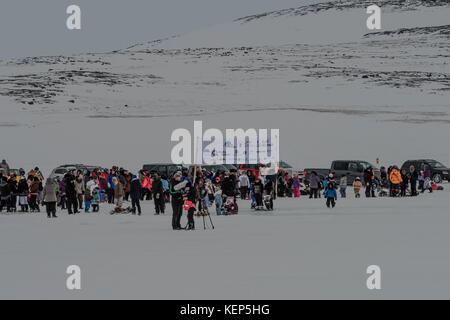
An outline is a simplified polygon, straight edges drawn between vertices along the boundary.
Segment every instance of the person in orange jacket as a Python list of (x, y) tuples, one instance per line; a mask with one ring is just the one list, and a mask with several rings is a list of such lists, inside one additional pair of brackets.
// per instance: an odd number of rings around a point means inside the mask
[(146, 200), (152, 200), (152, 196), (151, 192), (152, 188), (152, 181), (150, 177), (148, 172), (146, 172), (142, 182), (142, 189), (141, 200), (144, 200), (144, 196)]
[(391, 187), (391, 196), (396, 196), (399, 189), (400, 185), (403, 181), (401, 174), (398, 167), (396, 166), (394, 166), (391, 171), (389, 177), (390, 177)]

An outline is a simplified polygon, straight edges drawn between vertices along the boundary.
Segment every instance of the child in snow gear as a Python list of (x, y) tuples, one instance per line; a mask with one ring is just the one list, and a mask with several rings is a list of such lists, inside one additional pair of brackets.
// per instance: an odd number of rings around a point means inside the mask
[(300, 193), (301, 183), (299, 177), (299, 176), (296, 172), (293, 176), (292, 180), (293, 188), (293, 192), (294, 198), (298, 198), (300, 197)]
[(395, 197), (399, 195), (400, 191), (400, 184), (401, 184), (403, 180), (402, 179), (401, 174), (397, 166), (394, 166), (392, 169), (390, 174), (391, 190), (390, 195), (391, 193), (391, 197)]
[(85, 189), (84, 198), (84, 207), (85, 213), (88, 213), (90, 209), (92, 200), (92, 196), (90, 187), (86, 187)]
[(334, 208), (337, 200), (337, 193), (335, 189), (335, 183), (331, 181), (328, 181), (325, 192), (326, 202), (327, 207), (330, 208)]
[(356, 198), (360, 198), (360, 190), (362, 187), (362, 183), (360, 178), (358, 177), (356, 177), (354, 183), (353, 181), (353, 186), (355, 197)]
[(187, 230), (195, 230), (194, 214), (197, 209), (195, 205), (196, 201), (196, 189), (189, 184), (186, 187), (186, 196), (184, 197), (185, 203), (184, 201), (183, 209), (187, 211), (187, 215), (188, 223), (186, 229)]
[(339, 182), (339, 189), (341, 197), (342, 198), (346, 198), (346, 191), (348, 180), (348, 174), (344, 174), (341, 178)]
[(97, 187), (93, 190), (92, 194), (92, 198), (91, 203), (93, 210), (93, 212), (97, 212), (99, 211), (100, 195), (100, 191), (99, 187)]

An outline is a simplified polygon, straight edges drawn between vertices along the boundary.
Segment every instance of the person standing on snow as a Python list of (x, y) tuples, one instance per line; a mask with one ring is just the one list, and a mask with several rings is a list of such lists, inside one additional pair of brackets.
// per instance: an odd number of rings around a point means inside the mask
[(11, 196), (10, 188), (7, 177), (2, 175), (0, 183), (0, 211), (1, 213), (5, 207), (8, 213), (9, 211), (10, 213), (10, 194)]
[(22, 175), (19, 181), (18, 188), (19, 204), (21, 208), (21, 212), (28, 212), (29, 210), (28, 204), (29, 188), (26, 177)]
[(411, 165), (409, 171), (409, 175), (408, 175), (410, 183), (411, 195), (412, 197), (417, 196), (417, 186), (418, 174), (413, 165)]
[(406, 169), (402, 169), (401, 172), (402, 181), (400, 185), (401, 192), (400, 195), (402, 197), (406, 197), (406, 192), (409, 182), (408, 174), (407, 173)]
[(165, 208), (164, 191), (163, 184), (159, 175), (155, 174), (153, 183), (152, 184), (152, 189), (154, 201), (155, 209), (155, 215), (164, 214)]
[(115, 186), (113, 180), (113, 178), (116, 178), (115, 170), (111, 170), (107, 178), (107, 185), (108, 187), (107, 192), (108, 202), (109, 204), (113, 204), (115, 201), (114, 202)]
[(141, 192), (142, 188), (141, 187), (141, 183), (139, 179), (136, 175), (132, 175), (132, 179), (130, 183), (130, 197), (132, 205), (132, 214), (136, 214), (136, 207), (138, 211), (138, 215), (141, 215), (141, 205), (140, 207)]
[(123, 184), (119, 181), (119, 178), (115, 177), (113, 177), (112, 181), (115, 187), (114, 188), (114, 197), (116, 206), (114, 211), (119, 213), (123, 211), (122, 207), (123, 203), (124, 192), (124, 188)]
[(35, 176), (36, 177), (31, 177), (30, 181), (29, 182), (29, 194), (30, 198), (29, 203), (31, 211), (32, 212), (40, 212), (39, 204), (38, 203), (39, 189), (40, 183), (39, 178)]
[(196, 208), (195, 204), (197, 200), (197, 192), (196, 188), (189, 183), (188, 183), (186, 187), (186, 193), (187, 193), (184, 199), (185, 200), (183, 208), (188, 211), (187, 215), (188, 223), (186, 230), (195, 230), (194, 214), (196, 210)]
[(374, 186), (373, 181), (374, 183), (374, 173), (372, 168), (370, 167), (368, 167), (368, 168), (364, 170), (364, 174), (365, 192), (366, 198), (375, 197), (375, 193)]
[(75, 180), (74, 185), (75, 183), (75, 187), (78, 203), (78, 208), (83, 211), (84, 195), (86, 190), (85, 188), (83, 176), (79, 173), (79, 174)]
[(241, 198), (242, 199), (244, 200), (247, 199), (248, 191), (250, 183), (250, 181), (247, 175), (246, 175), (243, 171), (239, 177), (239, 182)]
[(16, 212), (17, 210), (17, 201), (18, 189), (18, 185), (16, 177), (14, 174), (11, 174), (8, 183), (10, 191), (10, 211), (12, 212)]
[(342, 198), (346, 198), (346, 191), (348, 180), (348, 174), (344, 174), (340, 179), (339, 184), (339, 189), (341, 197)]
[(78, 208), (77, 192), (75, 186), (75, 177), (73, 173), (73, 171), (70, 171), (65, 175), (64, 180), (66, 193), (68, 214), (70, 215), (79, 213)]
[(293, 182), (294, 198), (299, 198), (300, 196), (300, 189), (301, 185), (300, 181), (299, 176), (296, 172), (293, 176)]
[(169, 191), (172, 197), (172, 208), (173, 212), (172, 221), (172, 226), (173, 230), (182, 230), (181, 223), (181, 218), (183, 210), (183, 203), (184, 205), (183, 196), (183, 191), (184, 187), (190, 182), (186, 179), (185, 182), (181, 183), (181, 174), (176, 173), (172, 179), (169, 186)]
[(329, 208), (334, 208), (336, 204), (337, 198), (337, 193), (335, 189), (335, 185), (334, 181), (328, 181), (325, 192), (326, 202), (326, 206)]
[(44, 202), (46, 207), (47, 217), (50, 218), (56, 218), (56, 210), (57, 196), (56, 192), (57, 188), (56, 184), (53, 179), (49, 178), (48, 177), (45, 187), (43, 188), (43, 192)]
[(360, 190), (362, 187), (362, 183), (360, 178), (358, 177), (356, 177), (354, 183), (353, 181), (353, 186), (355, 197), (356, 198), (360, 198)]
[(318, 196), (318, 192), (319, 188), (320, 180), (316, 172), (317, 171), (312, 171), (309, 178), (310, 192), (310, 200), (314, 195), (315, 200)]
[(397, 193), (400, 188), (400, 184), (401, 184), (403, 180), (402, 179), (401, 174), (397, 166), (394, 166), (391, 170), (390, 174), (391, 190), (391, 197), (394, 197), (399, 195)]

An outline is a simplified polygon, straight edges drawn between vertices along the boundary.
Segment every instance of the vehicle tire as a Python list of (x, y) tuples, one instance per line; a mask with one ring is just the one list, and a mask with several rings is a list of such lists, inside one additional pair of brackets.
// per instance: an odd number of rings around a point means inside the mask
[(437, 184), (443, 183), (442, 182), (442, 178), (441, 174), (437, 174), (439, 173), (435, 174), (434, 174), (432, 178), (433, 182)]

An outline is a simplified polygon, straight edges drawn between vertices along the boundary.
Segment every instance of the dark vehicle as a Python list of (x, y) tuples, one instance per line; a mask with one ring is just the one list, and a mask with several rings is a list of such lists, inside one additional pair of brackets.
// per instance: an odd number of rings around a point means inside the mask
[(173, 176), (176, 171), (181, 170), (182, 170), (184, 166), (171, 163), (158, 163), (154, 164), (147, 164), (143, 165), (143, 171), (147, 171), (151, 174), (157, 173), (160, 175), (165, 175), (169, 178)]
[[(222, 172), (231, 172), (233, 169), (229, 169), (228, 165), (200, 165), (194, 166), (196, 165), (190, 165), (188, 169), (191, 174), (193, 175), (194, 173), (194, 169), (195, 167), (200, 168), (213, 173)], [(236, 170), (236, 169), (233, 170), (237, 171)]]
[(421, 171), (426, 169), (426, 166), (429, 166), (431, 171), (431, 177), (433, 182), (437, 184), (441, 183), (445, 180), (450, 181), (450, 175), (449, 177), (450, 168), (435, 160), (429, 159), (420, 159), (418, 160), (408, 160), (402, 165), (401, 169), (405, 169), (408, 173), (410, 166), (414, 166), (417, 171)]
[(373, 168), (375, 174), (375, 178), (379, 180), (380, 178), (380, 170), (370, 163), (365, 161), (359, 160), (337, 160), (332, 162), (330, 169), (316, 168), (310, 168), (304, 169), (303, 173), (304, 181), (307, 182), (312, 171), (315, 171), (321, 179), (323, 179), (328, 176), (329, 173), (333, 173), (334, 177), (336, 180), (340, 179), (343, 175), (348, 174), (348, 185), (352, 185), (356, 177), (362, 178), (365, 170), (370, 167)]
[[(255, 177), (259, 177), (260, 171), (260, 167), (270, 167), (271, 165), (270, 163), (265, 165), (259, 164), (241, 164), (237, 165), (239, 174), (243, 172), (251, 171)], [(292, 166), (287, 163), (283, 161), (279, 161), (278, 166), (278, 168), (283, 170), (291, 175), (295, 172)]]
[(223, 166), (227, 168), (227, 171), (232, 172), (237, 172), (238, 170), (237, 166), (230, 164), (223, 164)]

